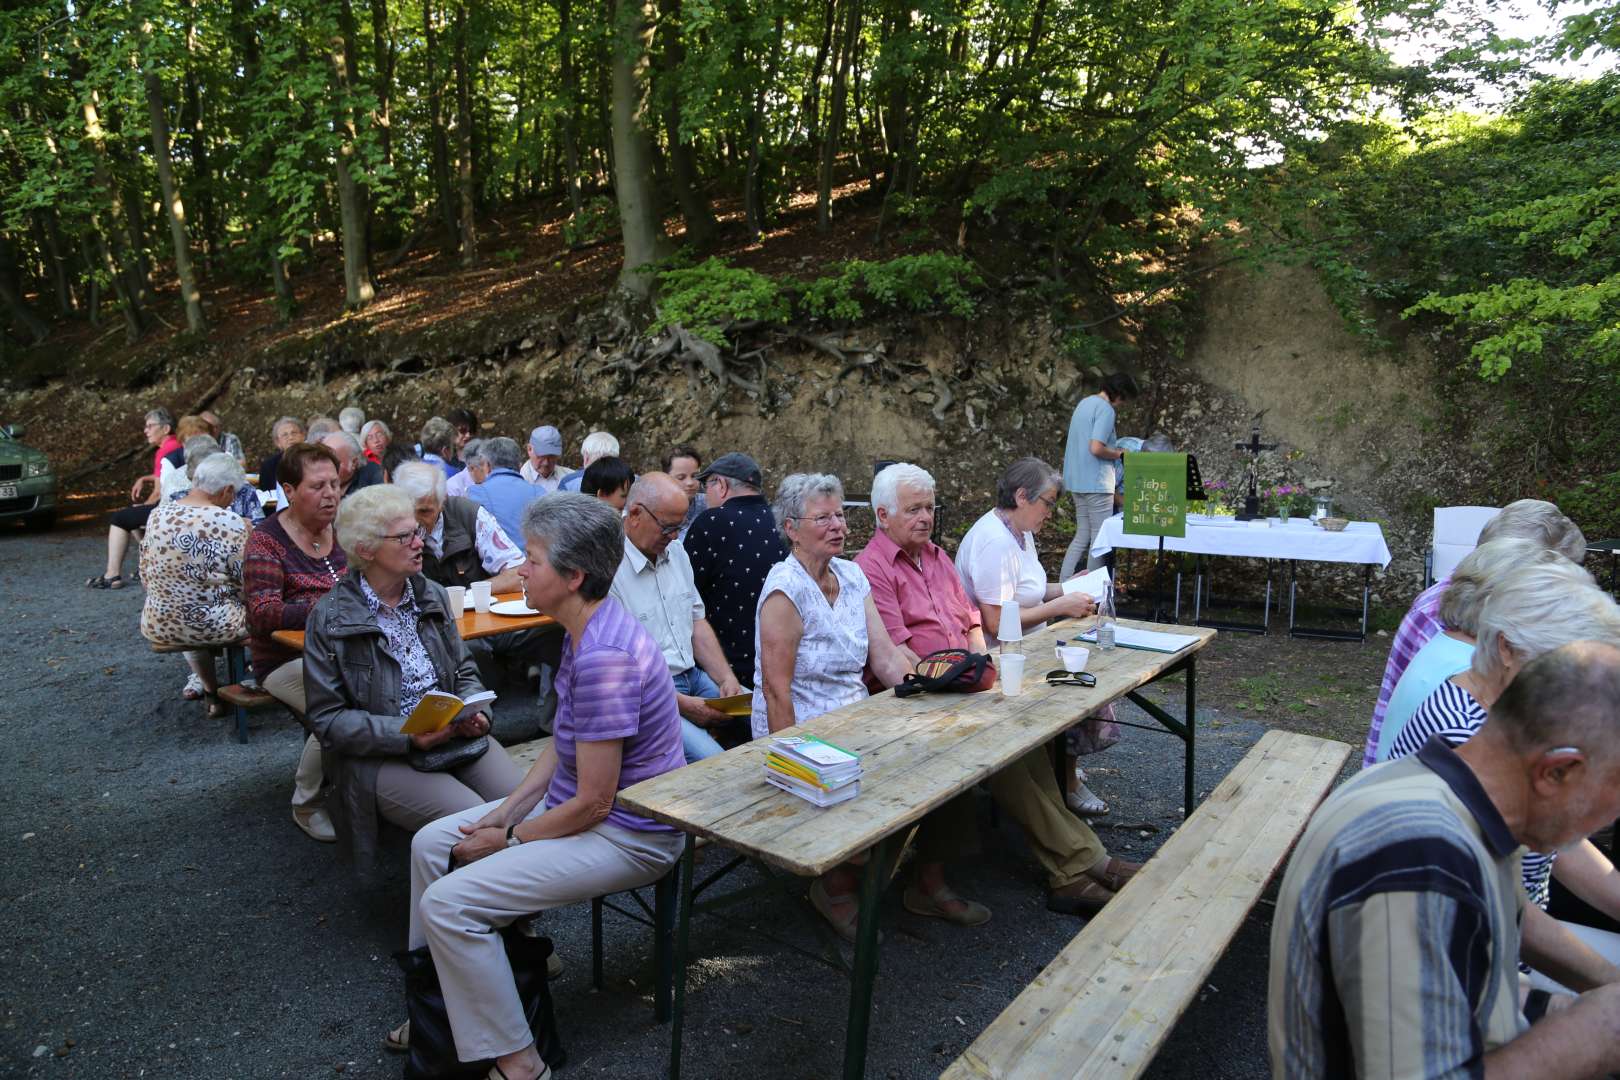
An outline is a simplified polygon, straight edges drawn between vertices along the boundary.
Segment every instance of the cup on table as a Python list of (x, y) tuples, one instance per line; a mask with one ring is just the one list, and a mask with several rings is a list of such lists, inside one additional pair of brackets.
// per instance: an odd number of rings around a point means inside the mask
[(1004, 654), (997, 658), (1000, 671), (1000, 684), (1003, 693), (1008, 696), (1016, 696), (1021, 694), (1023, 673), (1026, 659), (1022, 654)]
[(1055, 654), (1067, 672), (1076, 673), (1084, 671), (1089, 658), (1089, 649), (1082, 646), (1070, 645), (1060, 645), (1055, 648)]
[(462, 586), (450, 586), (446, 589), (450, 611), (453, 618), (459, 618), (465, 609), (466, 588)]
[(471, 584), (468, 588), (472, 596), (475, 610), (480, 613), (488, 613), (491, 605), (491, 587), (489, 581), (479, 581)]

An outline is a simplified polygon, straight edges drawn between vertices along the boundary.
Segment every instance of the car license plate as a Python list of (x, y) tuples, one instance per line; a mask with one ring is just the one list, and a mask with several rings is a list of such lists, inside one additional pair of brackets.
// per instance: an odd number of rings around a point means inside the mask
[(0, 484), (0, 500), (6, 500), (18, 498), (18, 490), (16, 485), (8, 484)]

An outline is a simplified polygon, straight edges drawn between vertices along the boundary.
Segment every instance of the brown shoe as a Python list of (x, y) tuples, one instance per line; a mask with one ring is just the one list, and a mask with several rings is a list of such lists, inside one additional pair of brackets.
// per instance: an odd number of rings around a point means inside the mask
[(1087, 876), (1092, 880), (1104, 886), (1113, 892), (1118, 892), (1130, 881), (1141, 868), (1141, 864), (1110, 857), (1100, 864), (1087, 871)]
[[(923, 892), (919, 886), (912, 884), (902, 892), (902, 905), (908, 911), (917, 915), (937, 918), (965, 927), (976, 927), (989, 922), (992, 916), (988, 908), (975, 901), (962, 898), (947, 886), (930, 895)], [(947, 905), (962, 905), (954, 909)]]
[(1099, 882), (1088, 877), (1059, 888), (1049, 890), (1046, 905), (1048, 910), (1055, 913), (1090, 917), (1100, 911), (1114, 896), (1114, 892)]

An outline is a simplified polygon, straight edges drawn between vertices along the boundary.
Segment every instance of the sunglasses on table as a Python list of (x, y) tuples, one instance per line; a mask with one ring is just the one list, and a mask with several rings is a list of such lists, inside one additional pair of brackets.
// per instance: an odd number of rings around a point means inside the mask
[(1094, 687), (1097, 682), (1095, 675), (1089, 672), (1071, 672), (1061, 669), (1048, 672), (1045, 677), (1046, 683), (1051, 686), (1067, 686)]

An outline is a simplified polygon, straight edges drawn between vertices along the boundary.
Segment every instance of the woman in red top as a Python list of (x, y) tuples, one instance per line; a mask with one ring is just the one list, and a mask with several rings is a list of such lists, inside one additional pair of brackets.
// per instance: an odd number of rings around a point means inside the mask
[[(248, 539), (243, 560), (243, 584), (253, 672), (260, 686), (302, 717), (306, 713), (301, 652), (275, 642), (270, 635), (281, 629), (302, 630), (315, 603), (333, 587), (348, 568), (345, 553), (336, 541), (333, 525), (342, 492), (338, 482), (339, 463), (331, 450), (320, 444), (296, 443), (284, 450), (277, 471), (284, 509), (262, 521)], [(337, 837), (322, 803), (321, 747), (312, 736), (307, 738), (295, 777), (292, 811), (295, 823), (314, 839), (332, 843)]]
[(166, 456), (176, 467), (184, 467), (181, 442), (174, 435), (174, 418), (164, 407), (155, 407), (145, 415), (144, 433), (149, 443), (156, 448), (151, 473), (137, 478), (130, 491), (131, 505), (115, 512), (110, 519), (107, 562), (104, 574), (88, 578), (85, 586), (98, 589), (121, 589), (129, 582), (122, 575), (122, 565), (130, 543), (131, 535), (142, 531), (150, 514), (160, 499), (158, 479)]

